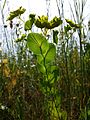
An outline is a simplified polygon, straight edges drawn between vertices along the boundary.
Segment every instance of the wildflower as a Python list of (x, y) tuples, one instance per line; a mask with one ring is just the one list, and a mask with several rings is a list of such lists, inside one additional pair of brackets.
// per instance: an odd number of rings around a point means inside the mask
[(8, 59), (3, 59), (2, 62), (3, 64), (7, 64), (8, 63)]

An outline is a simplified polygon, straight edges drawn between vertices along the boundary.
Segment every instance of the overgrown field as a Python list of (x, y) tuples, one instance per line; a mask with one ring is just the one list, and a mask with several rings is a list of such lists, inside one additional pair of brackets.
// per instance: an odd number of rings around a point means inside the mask
[[(3, 43), (0, 43), (0, 120), (90, 120), (90, 44), (88, 34), (90, 30), (90, 21), (88, 21), (88, 26), (85, 26), (83, 22), (83, 8), (85, 4), (85, 1), (81, 1), (82, 4), (76, 4), (75, 8), (76, 12), (75, 13), (77, 21), (70, 20), (66, 18), (58, 17), (56, 16), (50, 20), (45, 15), (39, 16), (30, 13), (28, 20), (24, 21), (22, 18), (22, 14), (27, 10), (21, 7), (14, 11), (10, 12), (7, 20), (9, 23), (9, 25), (5, 25), (3, 20), (3, 27), (5, 34), (5, 45), (3, 48)], [(33, 30), (34, 28), (38, 30), (37, 32)], [(82, 11), (78, 11), (81, 9), (82, 8)], [(80, 5), (83, 7), (78, 6)], [(3, 10), (2, 15), (3, 17)], [(8, 32), (11, 31), (11, 33)]]

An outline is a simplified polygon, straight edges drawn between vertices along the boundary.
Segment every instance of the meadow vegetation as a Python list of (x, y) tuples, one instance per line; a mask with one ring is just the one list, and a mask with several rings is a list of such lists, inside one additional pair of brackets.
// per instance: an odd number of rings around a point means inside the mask
[[(83, 11), (85, 4), (85, 0), (80, 3), (74, 1), (75, 9), (75, 15), (74, 20), (70, 20), (66, 18), (62, 19), (62, 16), (58, 17), (56, 16), (49, 21), (48, 16), (43, 15), (38, 17), (36, 14), (29, 13), (27, 21), (22, 20), (22, 15), (26, 10), (22, 7), (21, 7), (14, 11), (11, 11), (6, 20), (10, 22), (9, 26), (4, 25), (4, 31), (9, 27), (10, 30), (13, 31), (13, 29), (17, 32), (11, 35), (11, 43), (9, 44), (8, 36), (6, 39), (6, 45), (7, 51), (3, 53), (2, 44), (0, 42), (0, 120), (89, 120), (90, 118), (90, 44), (88, 36), (88, 32), (90, 31), (90, 21), (88, 21), (87, 31), (86, 27), (83, 22)], [(34, 32), (33, 30), (34, 26), (40, 32)], [(15, 20), (17, 24), (13, 24)], [(2, 15), (3, 17), (3, 10)], [(72, 11), (72, 6), (71, 9)]]

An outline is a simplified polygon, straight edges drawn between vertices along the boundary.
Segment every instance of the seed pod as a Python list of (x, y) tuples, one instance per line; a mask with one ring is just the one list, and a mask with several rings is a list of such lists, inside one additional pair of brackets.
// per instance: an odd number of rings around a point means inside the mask
[(59, 18), (55, 17), (49, 22), (48, 21), (46, 28), (51, 29), (52, 29), (59, 26), (61, 23), (62, 25), (62, 21), (60, 17)]
[(33, 18), (31, 19), (35, 18), (35, 14), (31, 14), (30, 13), (29, 18)]
[(10, 21), (10, 27), (12, 30), (13, 26), (13, 21)]
[(10, 14), (7, 20), (11, 20), (10, 21), (14, 19), (16, 17), (22, 14), (27, 10), (21, 7), (23, 6), (19, 7), (20, 8), (14, 11), (10, 12)]
[(48, 17), (43, 15), (44, 16), (38, 17), (35, 21), (35, 23), (36, 27), (41, 28), (47, 27), (46, 26), (48, 22)]
[(65, 19), (68, 24), (72, 27), (77, 28), (81, 28), (81, 26), (80, 25), (75, 23), (72, 21), (68, 19)]

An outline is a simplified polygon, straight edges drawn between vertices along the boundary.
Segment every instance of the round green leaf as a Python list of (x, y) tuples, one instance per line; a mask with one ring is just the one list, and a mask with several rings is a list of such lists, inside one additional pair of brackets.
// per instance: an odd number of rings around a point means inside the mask
[(39, 64), (37, 66), (41, 73), (42, 72), (44, 75), (46, 72), (46, 70), (44, 66), (45, 65)]
[(37, 33), (30, 33), (27, 38), (27, 44), (29, 48), (33, 53), (37, 55), (42, 53), (43, 49), (42, 51), (43, 47), (41, 49), (41, 47), (43, 44), (42, 45), (43, 41), (47, 41), (45, 37), (41, 34)]
[(43, 44), (41, 46), (42, 54), (44, 54), (48, 51), (49, 47), (49, 44), (47, 40), (45, 40), (41, 43)]
[(41, 53), (40, 48), (38, 44), (34, 38), (32, 36), (28, 35), (27, 40), (27, 45), (31, 51), (35, 54), (40, 54)]
[(37, 61), (40, 65), (42, 63), (43, 59), (44, 59), (42, 55), (37, 55)]
[(54, 65), (50, 66), (47, 66), (47, 70), (49, 73), (53, 73), (53, 72), (58, 70), (58, 67)]
[(55, 59), (56, 53), (56, 48), (54, 44), (50, 43), (49, 48), (46, 54), (45, 55), (45, 63), (47, 63), (51, 62)]
[(25, 26), (24, 27), (25, 31), (30, 30), (31, 30), (33, 24), (33, 20), (32, 19), (25, 22)]

